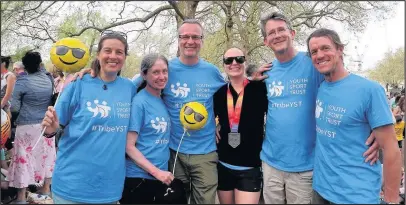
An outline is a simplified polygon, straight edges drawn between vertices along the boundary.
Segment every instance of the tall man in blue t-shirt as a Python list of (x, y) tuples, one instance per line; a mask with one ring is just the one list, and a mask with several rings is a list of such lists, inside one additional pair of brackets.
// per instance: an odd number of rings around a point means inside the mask
[[(268, 109), (266, 121), (266, 128), (265, 137), (260, 155), (263, 165), (264, 186), (263, 190), (264, 198), (266, 204), (303, 203), (310, 203), (313, 194), (312, 183), (315, 139), (316, 135), (315, 124), (315, 106), (317, 90), (324, 77), (313, 66), (311, 60), (306, 53), (301, 52), (297, 52), (293, 45), (293, 40), (295, 36), (295, 32), (286, 17), (278, 13), (271, 13), (261, 18), (261, 31), (264, 38), (264, 44), (273, 50), (276, 58), (272, 63), (273, 65), (271, 70), (265, 73), (269, 76), (265, 81), (267, 86), (268, 96)], [(371, 146), (372, 151), (377, 148)]]
[(398, 148), (391, 110), (387, 107), (385, 92), (382, 86), (377, 83), (348, 72), (344, 67), (343, 58), (344, 45), (335, 31), (321, 28), (315, 31), (310, 35), (307, 41), (308, 48), (314, 67), (325, 76), (325, 81), (321, 84), (317, 95), (315, 116), (317, 133), (315, 154), (313, 187), (315, 191), (313, 203), (325, 203), (352, 204), (356, 203), (379, 204), (379, 197), (381, 185), (381, 163), (371, 166), (365, 162), (361, 154), (367, 147), (364, 142), (372, 131), (383, 151), (384, 163), (383, 170), (385, 183), (384, 188), (384, 201), (388, 203), (399, 203), (399, 193), (401, 174), (401, 161), (400, 152)]

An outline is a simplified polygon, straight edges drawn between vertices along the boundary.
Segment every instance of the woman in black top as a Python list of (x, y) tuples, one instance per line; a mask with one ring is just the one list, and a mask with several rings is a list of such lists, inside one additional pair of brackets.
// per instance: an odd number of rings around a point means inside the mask
[(218, 154), (219, 158), (218, 169), (218, 195), (221, 204), (246, 204), (253, 203), (258, 204), (262, 186), (262, 176), (260, 154), (262, 146), (264, 131), (264, 117), (266, 113), (268, 104), (266, 86), (264, 82), (260, 81), (249, 81), (245, 75), (245, 57), (242, 51), (236, 48), (230, 48), (224, 55), (224, 69), (228, 77), (230, 82), (218, 90), (214, 96), (214, 111), (219, 120), (218, 145)]

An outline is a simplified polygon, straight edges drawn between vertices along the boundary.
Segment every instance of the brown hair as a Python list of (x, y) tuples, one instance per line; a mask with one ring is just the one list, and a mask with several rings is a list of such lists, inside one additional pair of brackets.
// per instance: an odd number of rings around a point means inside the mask
[[(106, 40), (110, 39), (114, 39), (118, 40), (124, 44), (125, 48), (125, 50), (124, 50), (126, 57), (128, 54), (128, 46), (129, 48), (127, 41), (125, 37), (118, 33), (116, 33), (112, 32), (104, 35), (100, 38), (97, 49), (97, 53), (99, 53), (103, 47), (103, 42)], [(91, 67), (91, 69), (97, 74), (95, 75), (99, 75), (101, 69), (99, 60), (97, 58), (92, 62)], [(118, 75), (120, 75), (121, 71), (120, 72), (119, 70)]]

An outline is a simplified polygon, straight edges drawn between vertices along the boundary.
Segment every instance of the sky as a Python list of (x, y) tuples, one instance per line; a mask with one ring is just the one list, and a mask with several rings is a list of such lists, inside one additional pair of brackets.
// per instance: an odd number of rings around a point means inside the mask
[[(384, 54), (389, 50), (395, 50), (402, 47), (404, 48), (405, 42), (405, 6), (404, 2), (398, 2), (399, 4), (393, 12), (395, 12), (393, 16), (385, 20), (377, 21), (370, 20), (362, 33), (357, 34), (358, 38), (354, 36), (351, 32), (349, 32), (338, 23), (332, 23), (326, 27), (337, 31), (342, 41), (346, 45), (343, 52), (346, 54), (345, 63), (350, 71), (360, 71), (362, 72), (374, 68), (380, 60), (384, 59)], [(300, 46), (298, 50), (306, 50), (306, 46)], [(357, 62), (353, 61), (361, 61), (361, 67), (359, 67)]]
[(370, 21), (360, 41), (358, 50), (360, 55), (363, 55), (363, 70), (373, 67), (379, 60), (383, 59), (385, 52), (389, 50), (394, 50), (401, 47), (404, 47), (405, 43), (405, 2), (401, 1), (395, 11), (396, 13), (393, 18), (377, 23), (373, 21)]

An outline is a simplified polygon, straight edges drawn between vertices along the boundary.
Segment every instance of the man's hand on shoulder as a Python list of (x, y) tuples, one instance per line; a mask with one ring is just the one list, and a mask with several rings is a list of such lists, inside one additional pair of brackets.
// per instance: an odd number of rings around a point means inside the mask
[(262, 74), (266, 71), (271, 70), (272, 64), (273, 63), (268, 63), (266, 64), (265, 64), (260, 67), (255, 71), (253, 73), (251, 77), (251, 79), (255, 81), (259, 81), (263, 80), (268, 77), (266, 74)]

